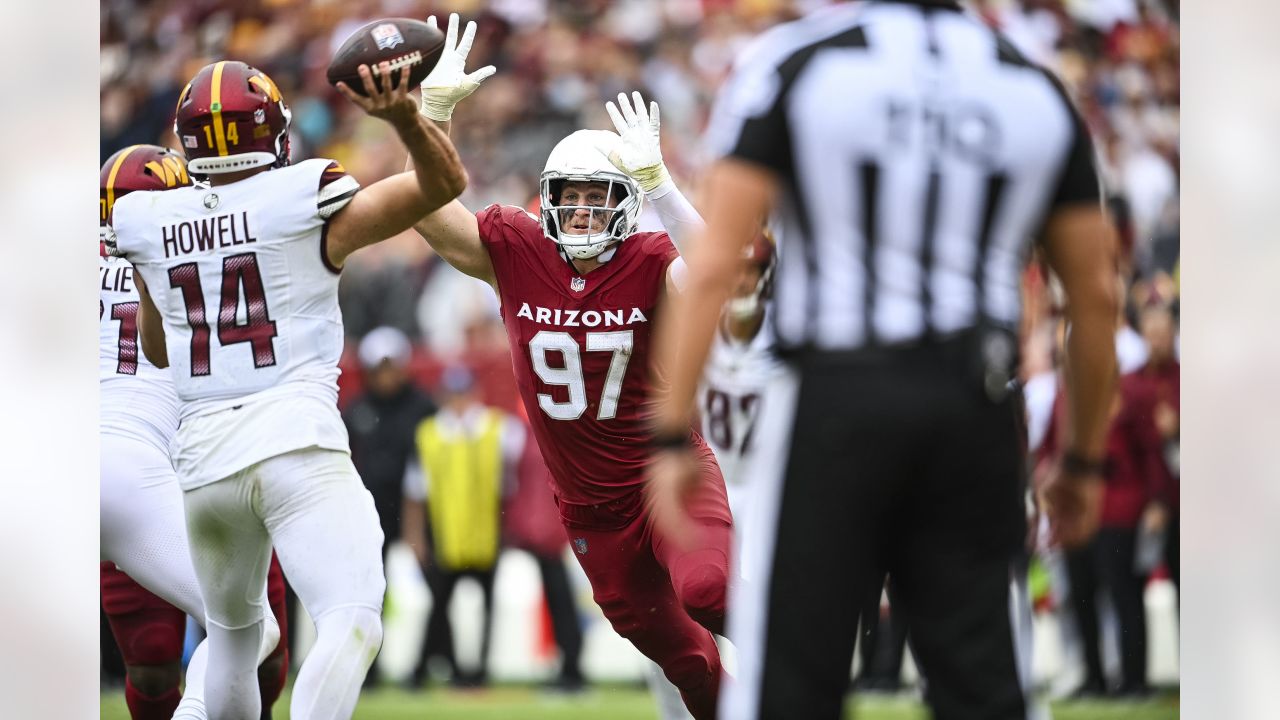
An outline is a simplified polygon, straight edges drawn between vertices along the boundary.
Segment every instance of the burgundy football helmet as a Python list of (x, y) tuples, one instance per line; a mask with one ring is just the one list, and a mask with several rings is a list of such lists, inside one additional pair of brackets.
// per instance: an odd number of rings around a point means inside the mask
[(264, 166), (281, 167), (289, 163), (288, 131), (292, 115), (274, 82), (264, 73), (240, 61), (219, 61), (201, 69), (182, 92), (177, 105), (174, 128), (187, 158), (190, 172), (200, 175), (235, 172)]
[(757, 313), (762, 307), (763, 303), (769, 300), (772, 295), (774, 269), (776, 264), (776, 247), (771, 231), (764, 227), (747, 248), (744, 254), (744, 259), (746, 263), (759, 269), (759, 278), (753, 291), (748, 294), (734, 297), (729, 300), (727, 308), (730, 313), (739, 317), (748, 317)]
[(155, 145), (133, 145), (118, 151), (106, 160), (100, 171), (100, 231), (105, 232), (108, 227), (115, 201), (126, 194), (138, 190), (164, 190), (192, 184), (184, 158), (173, 150)]

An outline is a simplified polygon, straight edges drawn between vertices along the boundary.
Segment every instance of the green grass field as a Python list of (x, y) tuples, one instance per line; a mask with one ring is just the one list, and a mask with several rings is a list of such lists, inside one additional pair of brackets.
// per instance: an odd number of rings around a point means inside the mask
[[(504, 687), (483, 691), (436, 690), (416, 694), (388, 689), (364, 694), (355, 713), (355, 720), (569, 720), (656, 720), (657, 714), (646, 690), (629, 687), (600, 687), (577, 696), (553, 695), (528, 687)], [(1169, 720), (1179, 717), (1177, 695), (1164, 695), (1147, 702), (1080, 702), (1054, 704), (1053, 711), (1054, 720)], [(863, 720), (925, 720), (928, 716), (923, 707), (913, 699), (868, 697), (858, 699), (846, 716)], [(102, 695), (101, 720), (129, 720), (122, 692)], [(288, 693), (276, 705), (275, 720), (288, 719)]]

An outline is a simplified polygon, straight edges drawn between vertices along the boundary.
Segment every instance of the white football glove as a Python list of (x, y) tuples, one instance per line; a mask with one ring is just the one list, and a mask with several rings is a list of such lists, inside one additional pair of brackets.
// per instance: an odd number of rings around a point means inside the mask
[[(464, 74), (464, 66), (473, 42), (477, 26), (474, 21), (469, 21), (459, 41), (458, 34), (459, 15), (450, 13), (443, 52), (437, 64), (421, 84), (421, 102), (420, 113), (433, 121), (442, 122), (449, 121), (455, 105), (475, 91), (484, 80), (495, 73), (497, 69), (491, 64), (469, 74)], [(427, 24), (433, 28), (438, 28), (435, 15), (428, 17)]]
[(662, 158), (660, 143), (660, 123), (659, 108), (656, 102), (651, 102), (647, 114), (640, 92), (633, 92), (634, 107), (623, 92), (618, 95), (618, 105), (611, 101), (606, 104), (606, 110), (620, 137), (620, 141), (608, 148), (601, 148), (613, 165), (637, 182), (646, 193), (650, 193), (671, 179)]

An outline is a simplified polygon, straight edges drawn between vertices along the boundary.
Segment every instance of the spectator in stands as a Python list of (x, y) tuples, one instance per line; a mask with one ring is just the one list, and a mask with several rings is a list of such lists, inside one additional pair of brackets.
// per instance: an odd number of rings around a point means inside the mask
[[(413, 549), (424, 572), (433, 600), (418, 664), (410, 682), (420, 688), (427, 679), (427, 661), (434, 646), (428, 642), (448, 634), (448, 607), (458, 580), (467, 576), (479, 582), (484, 596), (484, 612), (479, 669), (465, 674), (454, 664), (453, 683), (470, 687), (487, 685), (487, 667), (492, 621), (493, 581), (499, 553), (503, 502), (514, 486), (514, 475), (525, 446), (525, 432), (520, 420), (480, 402), (471, 370), (456, 364), (443, 370), (440, 386), (441, 411), (421, 423), (416, 430), (416, 456), (404, 476), (403, 536)], [(445, 658), (452, 657), (452, 648), (444, 647)]]
[[(1156, 421), (1157, 401), (1153, 383), (1139, 372), (1123, 375), (1112, 406), (1105, 461), (1105, 487), (1100, 531), (1090, 544), (1067, 553), (1069, 597), (1084, 647), (1086, 678), (1078, 693), (1085, 695), (1100, 695), (1109, 692), (1101, 661), (1100, 627), (1096, 600), (1099, 589), (1107, 591), (1117, 615), (1121, 663), (1121, 680), (1114, 693), (1126, 696), (1148, 695), (1146, 629), (1144, 590), (1151, 568), (1139, 561), (1138, 547), (1141, 522), (1154, 501), (1166, 495), (1171, 483), (1163, 456), (1164, 445)], [(1066, 400), (1060, 393), (1045, 441), (1041, 444), (1040, 471), (1050, 467), (1060, 447), (1060, 411)]]
[(1135, 386), (1135, 392), (1152, 398), (1154, 423), (1158, 433), (1165, 472), (1158, 475), (1158, 479), (1168, 481), (1157, 485), (1142, 518), (1142, 529), (1152, 533), (1164, 533), (1164, 563), (1175, 587), (1180, 587), (1179, 550), (1180, 495), (1179, 491), (1180, 409), (1180, 366), (1175, 356), (1176, 327), (1172, 312), (1164, 304), (1156, 304), (1144, 310), (1141, 317), (1141, 328), (1150, 350), (1148, 360), (1144, 367), (1126, 380)]
[(402, 488), (405, 472), (414, 451), (414, 435), (419, 424), (437, 410), (432, 400), (412, 383), (407, 370), (412, 352), (411, 342), (401, 330), (385, 326), (374, 329), (362, 338), (357, 350), (364, 378), (365, 393), (351, 403), (344, 414), (352, 448), (353, 462), (374, 499), (384, 534), (384, 548), (401, 537)]
[[(413, 451), (415, 430), (421, 421), (435, 412), (435, 406), (428, 396), (413, 385), (406, 370), (411, 356), (411, 345), (404, 333), (392, 327), (378, 327), (363, 337), (357, 353), (365, 379), (365, 392), (346, 408), (343, 417), (350, 439), (353, 463), (374, 499), (384, 537), (383, 556), (385, 561), (387, 548), (400, 537), (403, 481), (406, 467)], [(375, 661), (366, 677), (365, 686), (372, 687), (378, 683), (378, 667)]]

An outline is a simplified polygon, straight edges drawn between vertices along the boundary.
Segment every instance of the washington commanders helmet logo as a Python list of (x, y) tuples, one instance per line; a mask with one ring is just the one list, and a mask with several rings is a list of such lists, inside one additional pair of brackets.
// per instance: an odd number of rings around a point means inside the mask
[(585, 279), (581, 277), (575, 277), (571, 279), (570, 287), (573, 292), (582, 292), (585, 288)]

